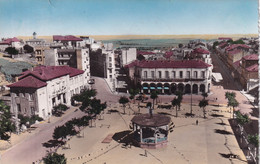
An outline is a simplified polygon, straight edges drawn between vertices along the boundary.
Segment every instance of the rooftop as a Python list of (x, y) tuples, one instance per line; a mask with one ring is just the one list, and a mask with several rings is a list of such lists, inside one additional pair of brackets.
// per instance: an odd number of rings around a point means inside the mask
[(249, 72), (258, 72), (258, 68), (260, 66), (258, 64), (254, 64), (254, 65), (248, 67), (245, 69)]
[(19, 77), (19, 79), (22, 79), (30, 75), (32, 75), (36, 77), (41, 80), (46, 81), (54, 79), (65, 75), (69, 75), (71, 77), (81, 74), (85, 73), (83, 72), (85, 71), (81, 70), (67, 66), (38, 66), (34, 68), (32, 69), (34, 70), (28, 70), (22, 73), (22, 76)]
[(139, 114), (141, 115), (137, 115), (133, 117), (131, 121), (136, 124), (148, 127), (157, 127), (167, 125), (170, 123), (171, 119), (169, 116), (167, 116), (159, 114), (153, 114), (152, 118), (150, 114)]
[(144, 60), (140, 61), (136, 60), (132, 62), (129, 64), (125, 66), (129, 68), (131, 67), (135, 67), (133, 66), (144, 68), (206, 68), (212, 66), (206, 63), (201, 60)]
[(233, 44), (229, 46), (226, 48), (226, 51), (230, 51), (234, 49), (239, 48), (239, 47), (249, 49), (250, 47), (244, 44)]
[(43, 87), (47, 85), (47, 83), (36, 78), (32, 76), (28, 76), (28, 77), (21, 80), (8, 86), (9, 87), (27, 88), (39, 88)]
[(210, 52), (209, 51), (202, 48), (195, 48), (193, 51), (193, 53), (206, 54), (210, 54)]
[(249, 54), (251, 55), (244, 56), (243, 59), (248, 60), (258, 60), (258, 55), (256, 54)]
[(53, 41), (83, 41), (83, 39), (76, 37), (72, 35), (60, 36), (62, 35), (53, 35)]
[(13, 42), (20, 42), (20, 40), (15, 37), (13, 38), (4, 39), (1, 43), (0, 41), (0, 44), (8, 44), (9, 45)]

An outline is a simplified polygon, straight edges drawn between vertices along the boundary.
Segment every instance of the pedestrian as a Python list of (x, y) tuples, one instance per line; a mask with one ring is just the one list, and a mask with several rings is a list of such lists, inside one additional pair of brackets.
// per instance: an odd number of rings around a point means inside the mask
[(196, 125), (198, 125), (198, 120), (196, 120)]

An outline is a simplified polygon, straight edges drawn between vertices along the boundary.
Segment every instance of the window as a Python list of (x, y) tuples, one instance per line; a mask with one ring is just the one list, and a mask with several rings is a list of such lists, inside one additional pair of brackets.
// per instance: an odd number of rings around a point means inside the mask
[(183, 78), (183, 72), (181, 71), (179, 72), (180, 78)]
[(109, 67), (112, 67), (112, 63), (109, 63)]
[(109, 69), (109, 73), (112, 73), (112, 69)]
[(197, 71), (194, 71), (194, 78), (197, 78)]
[(201, 74), (202, 78), (205, 78), (205, 71), (202, 71)]
[(19, 104), (17, 104), (17, 108), (18, 112), (21, 112), (21, 105)]
[(109, 62), (113, 61), (112, 60), (111, 56), (110, 58), (109, 56)]
[(174, 79), (176, 75), (175, 71), (172, 71), (172, 76)]
[(144, 71), (144, 78), (147, 78), (147, 71)]
[(160, 71), (158, 71), (158, 77), (161, 78), (162, 78), (162, 72)]
[(110, 75), (109, 78), (110, 78), (110, 82), (112, 82), (112, 75)]
[(169, 72), (167, 71), (165, 71), (165, 78), (169, 78)]
[(190, 71), (187, 71), (187, 78), (190, 78)]
[(33, 100), (33, 94), (29, 93), (29, 100)]
[(151, 71), (151, 77), (154, 78), (154, 71)]
[(59, 93), (58, 98), (59, 101), (61, 99), (61, 95)]

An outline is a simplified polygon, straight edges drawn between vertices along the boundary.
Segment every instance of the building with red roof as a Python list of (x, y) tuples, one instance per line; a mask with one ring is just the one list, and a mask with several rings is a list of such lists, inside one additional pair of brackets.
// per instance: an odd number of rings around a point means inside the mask
[(68, 35), (64, 36), (60, 35), (53, 35), (53, 42), (56, 43), (63, 43), (64, 47), (65, 46), (80, 47), (81, 45), (80, 41), (81, 42), (83, 41), (83, 39), (76, 37), (72, 35)]
[(51, 116), (52, 110), (55, 105), (61, 104), (70, 105), (70, 98), (75, 94), (79, 93), (84, 88), (88, 87), (87, 83), (87, 79), (85, 79), (84, 72), (85, 71), (81, 70), (67, 66), (38, 66), (33, 68), (22, 73), (18, 81), (8, 86), (10, 87), (11, 97), (11, 112), (15, 114), (16, 110), (19, 114), (27, 115), (28, 116), (37, 115), (45, 119)]
[(208, 64), (201, 60), (146, 60), (138, 61), (136, 60), (129, 64), (124, 67), (128, 70), (128, 75), (133, 82), (139, 87), (142, 92), (148, 94), (153, 91), (157, 90), (160, 94), (171, 94), (177, 92), (175, 91), (180, 91), (184, 93), (201, 93), (210, 91), (212, 71), (212, 65)]
[(22, 46), (20, 40), (15, 37), (13, 38), (9, 38), (5, 39), (0, 42), (0, 50), (3, 51), (8, 47), (14, 47), (19, 50), (20, 50), (20, 49)]

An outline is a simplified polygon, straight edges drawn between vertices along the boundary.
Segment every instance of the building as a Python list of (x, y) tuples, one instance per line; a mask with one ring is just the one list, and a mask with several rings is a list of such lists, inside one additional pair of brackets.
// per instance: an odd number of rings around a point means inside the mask
[(44, 56), (45, 60), (44, 65), (53, 66), (60, 66), (65, 65), (82, 70), (83, 70), (86, 78), (85, 80), (89, 80), (90, 76), (90, 64), (89, 49), (87, 48), (82, 49), (76, 48), (78, 49), (46, 49), (44, 52)]
[(16, 48), (19, 52), (22, 52), (23, 46), (23, 45), (20, 40), (15, 37), (14, 38), (10, 38), (2, 40), (0, 43), (0, 51), (6, 51), (4, 50), (8, 47), (12, 47)]
[(69, 47), (81, 47), (82, 45), (82, 43), (80, 43), (84, 40), (83, 39), (76, 37), (72, 35), (60, 36), (62, 35), (53, 35), (53, 42), (56, 43), (62, 43), (64, 46)]
[(22, 73), (22, 76), (19, 77), (19, 81), (8, 86), (10, 87), (11, 101), (11, 112), (15, 114), (19, 113), (28, 116), (37, 115), (45, 119), (51, 115), (53, 107), (61, 103), (63, 104), (70, 105), (70, 101), (71, 97), (75, 94), (80, 93), (81, 89), (87, 87), (87, 82), (84, 78), (84, 71), (67, 66), (39, 66), (32, 69), (33, 70), (28, 70)]
[[(135, 60), (136, 60), (137, 55), (137, 51), (136, 48), (126, 48), (122, 49), (121, 59), (120, 63), (122, 63), (122, 67), (123, 66), (130, 63), (131, 62)], [(140, 54), (142, 53), (140, 52), (139, 52)]]
[(27, 44), (33, 47), (39, 45), (37, 46), (41, 45), (41, 46), (45, 44), (47, 42), (43, 39), (38, 39), (37, 36), (36, 32), (33, 33), (33, 38), (26, 41), (26, 45)]
[(128, 70), (128, 74), (131, 80), (133, 80), (137, 87), (141, 88), (141, 92), (148, 94), (152, 91), (156, 90), (162, 94), (169, 94), (176, 93), (176, 91), (180, 91), (184, 93), (193, 93), (197, 94), (199, 93), (210, 92), (211, 83), (212, 75), (212, 66), (200, 60), (185, 60), (175, 61), (171, 60), (153, 61), (144, 60), (142, 61), (137, 61), (137, 60), (125, 66)]
[(258, 62), (259, 58), (257, 54), (252, 54), (250, 55), (244, 56), (241, 61), (241, 70), (240, 81), (244, 89), (248, 91), (255, 87), (259, 85), (258, 68)]
[(34, 46), (34, 57), (35, 57), (38, 64), (41, 65), (45, 65), (45, 53), (43, 53), (47, 50), (50, 50), (50, 47), (46, 46)]

